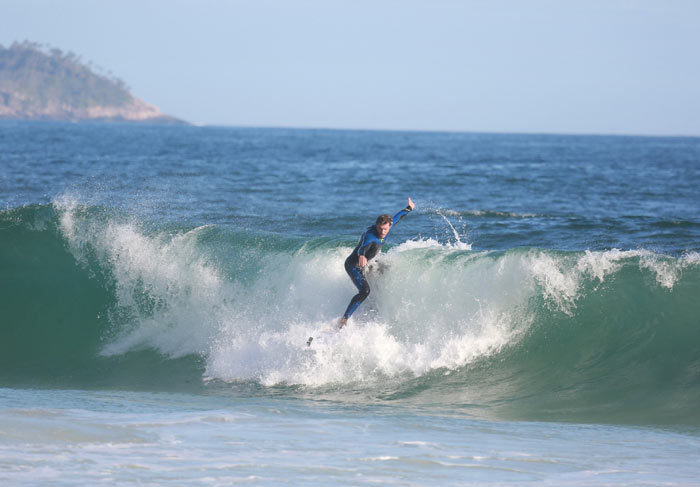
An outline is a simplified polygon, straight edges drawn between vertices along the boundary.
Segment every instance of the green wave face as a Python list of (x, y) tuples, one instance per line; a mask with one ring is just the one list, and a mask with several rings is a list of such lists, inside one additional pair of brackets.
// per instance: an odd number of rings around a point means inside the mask
[(672, 258), (647, 251), (562, 252), (532, 248), (477, 253), (465, 244), (449, 246), (429, 240), (405, 241), (386, 250), (367, 273), (373, 291), (346, 329), (327, 342), (307, 348), (306, 338), (332, 325), (355, 292), (341, 265), (355, 243), (328, 239), (300, 240), (248, 229), (213, 226), (157, 225), (104, 208), (59, 201), (52, 205), (27, 207), (0, 212), (0, 381), (11, 386), (116, 387), (168, 390), (232, 391), (242, 387), (353, 402), (389, 401), (502, 418), (569, 421), (700, 423), (697, 405), (700, 392), (700, 259), (697, 253)]

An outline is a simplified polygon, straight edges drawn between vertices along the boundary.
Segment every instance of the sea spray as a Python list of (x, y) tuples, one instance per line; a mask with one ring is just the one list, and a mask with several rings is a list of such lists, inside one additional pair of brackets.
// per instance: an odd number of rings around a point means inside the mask
[(206, 352), (222, 301), (223, 283), (215, 268), (207, 264), (206, 257), (197, 251), (196, 244), (199, 235), (207, 227), (199, 227), (186, 231), (173, 233), (158, 231), (149, 234), (134, 221), (123, 221), (115, 216), (96, 216), (75, 201), (63, 199), (56, 204), (59, 214), (60, 230), (77, 262), (89, 266), (88, 258), (95, 259), (98, 268), (104, 273), (108, 285), (114, 294), (114, 304), (109, 311), (115, 337), (101, 349), (103, 355), (119, 355), (131, 350), (151, 348), (173, 358), (191, 354), (201, 354)]

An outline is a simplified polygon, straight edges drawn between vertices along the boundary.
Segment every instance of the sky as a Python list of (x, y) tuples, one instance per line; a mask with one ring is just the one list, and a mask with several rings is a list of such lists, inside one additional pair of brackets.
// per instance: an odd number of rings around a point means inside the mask
[(700, 136), (700, 1), (692, 0), (133, 0), (0, 0), (0, 44), (7, 47), (15, 41), (29, 40), (74, 53), (124, 80), (134, 95), (159, 107), (163, 112), (200, 125), (488, 132), (672, 135)]

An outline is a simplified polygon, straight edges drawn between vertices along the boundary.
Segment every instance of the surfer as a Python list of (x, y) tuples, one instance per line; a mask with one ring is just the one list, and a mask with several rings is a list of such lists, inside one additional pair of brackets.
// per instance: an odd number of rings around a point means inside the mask
[(383, 244), (393, 225), (397, 223), (405, 216), (414, 209), (415, 205), (409, 196), (407, 206), (392, 217), (388, 214), (383, 214), (378, 217), (374, 225), (368, 227), (361, 237), (359, 242), (345, 262), (345, 269), (359, 292), (351, 300), (345, 312), (338, 322), (338, 329), (344, 328), (349, 318), (370, 293), (370, 288), (364, 273), (367, 263), (380, 252)]

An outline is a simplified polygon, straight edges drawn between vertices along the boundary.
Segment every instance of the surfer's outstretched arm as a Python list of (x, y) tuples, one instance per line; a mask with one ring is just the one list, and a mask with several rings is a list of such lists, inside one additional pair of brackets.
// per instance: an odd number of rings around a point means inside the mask
[(399, 222), (401, 219), (414, 209), (415, 205), (409, 196), (408, 201), (408, 205), (403, 209), (393, 216), (392, 226)]

